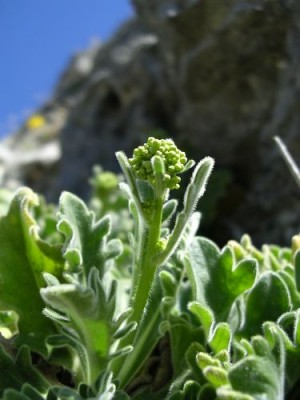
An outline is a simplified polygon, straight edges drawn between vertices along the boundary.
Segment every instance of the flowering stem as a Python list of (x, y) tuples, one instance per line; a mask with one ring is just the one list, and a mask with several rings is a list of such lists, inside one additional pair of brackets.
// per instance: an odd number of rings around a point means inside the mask
[(132, 305), (133, 311), (132, 320), (139, 322), (143, 314), (155, 274), (158, 265), (155, 261), (158, 251), (158, 244), (160, 237), (163, 203), (163, 199), (157, 199), (155, 212), (151, 224), (146, 227), (144, 233), (146, 239), (145, 244), (144, 251), (142, 251), (140, 259), (138, 262), (137, 268), (140, 272), (137, 286)]
[[(160, 319), (160, 309), (156, 305), (153, 309), (151, 293), (157, 289), (154, 284), (157, 269), (166, 261), (170, 252), (174, 250), (180, 239), (189, 218), (196, 204), (193, 193), (189, 196), (183, 215), (180, 219), (181, 223), (176, 223), (176, 228), (171, 236), (169, 245), (165, 248), (164, 241), (161, 237), (161, 231), (163, 216), (163, 206), (170, 190), (178, 189), (180, 181), (179, 173), (184, 172), (192, 166), (194, 162), (188, 162), (184, 152), (180, 151), (171, 139), (161, 140), (149, 138), (146, 144), (135, 149), (132, 158), (128, 160), (124, 153), (118, 152), (117, 157), (128, 184), (126, 192), (131, 202), (131, 211), (136, 223), (135, 237), (135, 259), (133, 271), (133, 287), (130, 304), (132, 311), (128, 323), (136, 322), (138, 326), (136, 333), (129, 333), (119, 344), (119, 349), (128, 346), (132, 346), (132, 351), (125, 358), (114, 361), (112, 368), (121, 389), (127, 384), (129, 379), (137, 373), (145, 358), (151, 351), (158, 338), (158, 326)], [(151, 314), (151, 319), (147, 319)], [(146, 327), (142, 324), (146, 322)], [(139, 329), (143, 325), (143, 330)]]
[[(160, 237), (164, 196), (160, 195), (157, 199), (154, 213), (151, 219), (151, 223), (144, 222), (143, 236), (137, 239), (144, 244), (139, 253), (139, 257), (136, 263), (136, 270), (140, 272), (136, 280), (136, 287), (132, 299), (131, 307), (133, 311), (129, 321), (135, 321), (140, 325), (147, 303), (158, 265), (154, 260), (158, 255), (160, 251), (158, 245)], [(148, 352), (152, 349), (147, 347), (147, 343), (148, 335), (152, 334), (152, 329), (149, 325), (147, 332), (140, 336), (139, 332), (130, 334), (119, 344), (123, 347), (134, 344), (132, 352), (126, 358), (123, 362), (118, 362), (114, 364), (114, 368), (120, 387), (124, 387), (128, 381), (128, 378), (135, 375), (141, 365), (135, 361), (139, 358), (141, 352), (145, 352), (146, 347)], [(155, 322), (159, 315), (159, 311), (153, 318), (152, 322), (155, 326)], [(137, 230), (139, 233), (141, 230)]]

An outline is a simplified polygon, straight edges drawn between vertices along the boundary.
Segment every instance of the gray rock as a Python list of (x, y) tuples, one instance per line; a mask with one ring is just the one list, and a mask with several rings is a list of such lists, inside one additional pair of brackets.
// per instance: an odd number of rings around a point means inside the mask
[[(73, 58), (57, 86), (51, 101), (45, 106), (48, 113), (57, 109), (64, 109), (64, 122), (59, 131), (62, 158), (49, 175), (49, 179), (38, 178), (32, 183), (43, 190), (49, 198), (55, 199), (62, 189), (72, 190), (84, 197), (88, 195), (87, 179), (90, 175), (92, 166), (97, 163), (108, 169), (118, 170), (112, 153), (122, 148), (129, 154), (135, 146), (141, 144), (155, 128), (174, 138), (196, 160), (208, 154), (216, 159), (216, 177), (208, 194), (210, 207), (215, 204), (213, 212), (207, 210), (207, 224), (204, 217), (204, 231), (220, 243), (248, 232), (257, 244), (264, 242), (288, 243), (292, 234), (299, 232), (299, 193), (271, 138), (276, 135), (281, 136), (296, 159), (300, 161), (300, 94), (300, 3), (294, 0), (133, 0), (138, 16), (125, 24), (108, 43), (93, 47)], [(28, 179), (23, 172), (21, 179)], [(224, 186), (224, 175), (228, 181)], [(205, 201), (200, 205), (206, 209)]]
[(0, 142), (0, 179), (2, 187), (13, 190), (23, 184), (29, 185), (39, 192), (46, 192), (56, 178), (58, 164), (61, 158), (60, 132), (67, 116), (67, 111), (57, 105), (52, 104), (44, 106), (29, 117), (16, 133), (6, 138)]

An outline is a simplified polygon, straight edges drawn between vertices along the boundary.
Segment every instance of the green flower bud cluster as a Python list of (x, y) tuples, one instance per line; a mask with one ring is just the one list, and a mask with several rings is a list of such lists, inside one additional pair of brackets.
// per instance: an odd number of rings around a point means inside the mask
[(117, 175), (111, 172), (102, 171), (95, 179), (95, 185), (99, 186), (98, 187), (98, 188), (106, 190), (112, 190), (118, 188), (119, 180)]
[(141, 179), (150, 182), (153, 186), (155, 183), (155, 174), (152, 165), (151, 160), (155, 155), (161, 157), (164, 164), (165, 170), (163, 178), (166, 188), (171, 189), (179, 189), (179, 184), (181, 179), (176, 175), (184, 171), (185, 165), (187, 163), (187, 159), (185, 153), (179, 150), (171, 139), (158, 139), (150, 137), (144, 145), (139, 147), (134, 150), (133, 157), (128, 160), (136, 176)]

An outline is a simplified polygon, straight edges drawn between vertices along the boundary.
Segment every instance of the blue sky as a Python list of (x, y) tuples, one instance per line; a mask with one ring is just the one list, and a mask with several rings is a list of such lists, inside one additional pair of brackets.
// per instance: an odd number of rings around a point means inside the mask
[(28, 116), (31, 111), (40, 104), (50, 95), (55, 83), (72, 55), (81, 49), (85, 49), (94, 39), (107, 40), (124, 20), (134, 14), (129, 0), (0, 0), (0, 50), (1, 54), (0, 71), (0, 136), (4, 136)]

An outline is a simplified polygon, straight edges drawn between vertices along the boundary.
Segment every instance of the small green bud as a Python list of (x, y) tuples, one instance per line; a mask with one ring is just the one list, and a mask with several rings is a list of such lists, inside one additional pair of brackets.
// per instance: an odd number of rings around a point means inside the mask
[(294, 235), (292, 238), (292, 254), (295, 254), (300, 248), (300, 235), (298, 234), (299, 235)]
[(184, 172), (187, 162), (187, 158), (184, 152), (178, 149), (174, 142), (170, 139), (158, 139), (150, 137), (144, 145), (135, 149), (133, 153), (133, 157), (129, 159), (129, 162), (135, 175), (139, 178), (147, 181), (153, 185), (155, 185), (156, 174), (160, 174), (163, 175), (163, 179), (164, 184), (167, 189), (179, 189), (180, 179), (177, 174)]
[(160, 238), (158, 242), (157, 243), (157, 250), (159, 251), (163, 251), (166, 247), (167, 243), (167, 239), (165, 238)]
[[(152, 162), (153, 172), (156, 174), (164, 174), (165, 172), (165, 168), (163, 159), (159, 156), (158, 155), (154, 155), (151, 160)], [(151, 167), (151, 162), (150, 165)]]

